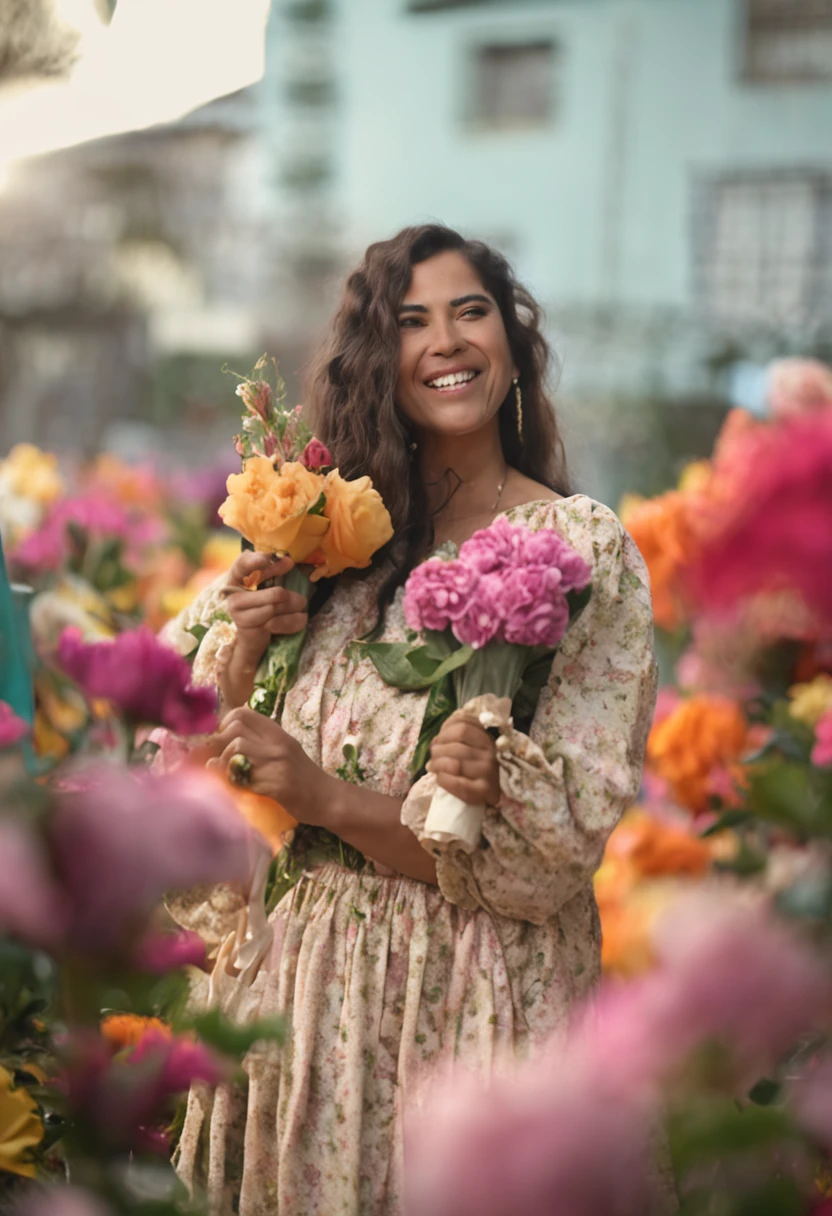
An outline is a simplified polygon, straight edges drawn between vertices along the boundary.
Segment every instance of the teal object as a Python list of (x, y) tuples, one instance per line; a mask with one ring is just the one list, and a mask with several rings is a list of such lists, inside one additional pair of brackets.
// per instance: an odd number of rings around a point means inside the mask
[(32, 588), (12, 585), (8, 578), (2, 546), (0, 539), (0, 700), (7, 702), (18, 716), (32, 724), (34, 717), (34, 705), (32, 679), (33, 663), (33, 654), (28, 614)]

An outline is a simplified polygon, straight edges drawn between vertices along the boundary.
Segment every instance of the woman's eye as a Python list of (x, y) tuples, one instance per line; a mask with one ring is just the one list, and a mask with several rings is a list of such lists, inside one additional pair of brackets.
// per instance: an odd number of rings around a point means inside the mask
[(486, 310), (481, 307), (475, 306), (465, 310), (461, 315), (464, 317), (484, 317), (486, 314)]
[(412, 317), (404, 317), (400, 319), (400, 328), (409, 328), (421, 325), (421, 323), (418, 318)]

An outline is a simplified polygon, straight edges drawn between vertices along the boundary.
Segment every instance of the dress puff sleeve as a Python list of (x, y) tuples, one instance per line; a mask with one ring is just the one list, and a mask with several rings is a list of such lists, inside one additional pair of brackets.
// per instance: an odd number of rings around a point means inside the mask
[[(507, 702), (486, 696), (463, 708), (475, 713), (486, 709), (501, 723), (497, 747), (501, 792), (500, 805), (486, 809), (479, 846), (469, 855), (460, 849), (422, 841), (436, 858), (439, 887), (450, 902), (471, 910), (481, 906), (496, 915), (543, 924), (590, 881), (601, 860), (608, 835), (639, 791), (644, 753), (656, 699), (657, 671), (653, 647), (653, 619), (647, 571), (635, 544), (610, 509), (582, 495), (558, 501), (529, 504), (507, 513), (512, 523), (556, 529), (593, 568), (591, 601), (568, 630), (554, 660), (548, 684), (543, 688), (528, 736), (512, 728)], [(430, 773), (413, 786), (402, 808), (402, 819), (420, 838), (436, 781)]]

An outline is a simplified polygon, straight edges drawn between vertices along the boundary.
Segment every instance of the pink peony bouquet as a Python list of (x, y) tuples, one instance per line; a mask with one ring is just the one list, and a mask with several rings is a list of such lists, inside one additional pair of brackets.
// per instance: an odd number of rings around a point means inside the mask
[[(404, 613), (415, 640), (405, 644), (361, 643), (386, 682), (404, 689), (432, 688), (413, 765), (416, 773), (423, 767), (431, 742), (450, 713), (486, 693), (510, 700), (517, 720), (530, 721), (556, 651), (570, 623), (589, 601), (591, 570), (585, 560), (551, 528), (532, 532), (501, 518), (463, 543), (456, 558), (432, 557), (414, 569), (405, 586)], [(443, 790), (436, 791), (425, 827), (425, 837), (473, 850), (479, 838), (485, 807), (473, 808)], [(488, 714), (479, 715), (484, 726), (493, 725)]]

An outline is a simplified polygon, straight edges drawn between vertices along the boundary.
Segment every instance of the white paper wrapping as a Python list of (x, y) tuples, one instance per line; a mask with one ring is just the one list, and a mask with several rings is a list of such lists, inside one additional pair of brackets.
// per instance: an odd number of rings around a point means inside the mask
[(438, 788), (433, 796), (420, 839), (434, 842), (447, 846), (457, 846), (468, 854), (473, 853), (479, 843), (486, 806), (469, 804), (444, 789)]

